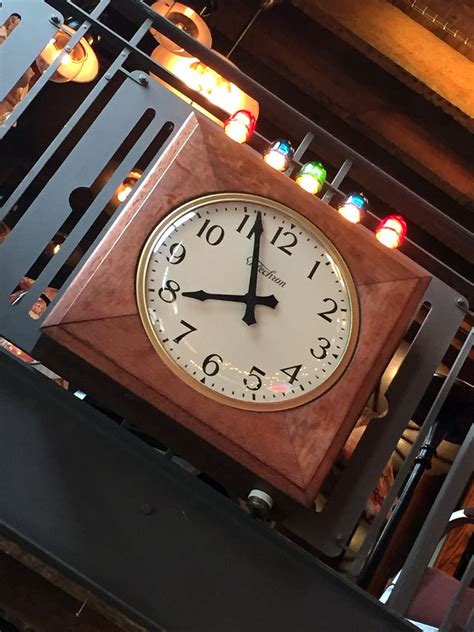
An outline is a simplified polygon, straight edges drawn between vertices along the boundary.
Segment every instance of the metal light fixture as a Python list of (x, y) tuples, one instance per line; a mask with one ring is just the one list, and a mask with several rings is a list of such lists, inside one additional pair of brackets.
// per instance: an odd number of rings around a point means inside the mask
[(391, 215), (386, 217), (380, 222), (375, 231), (376, 238), (385, 246), (392, 249), (395, 249), (400, 247), (404, 240), (407, 232), (407, 226), (403, 217), (399, 215)]
[(61, 56), (61, 63), (51, 78), (51, 81), (58, 83), (63, 83), (71, 81), (79, 83), (86, 83), (94, 80), (97, 76), (99, 69), (99, 65), (97, 57), (86, 37), (81, 38), (80, 42), (70, 50), (69, 42), (72, 36), (76, 31), (70, 26), (64, 25), (55, 35), (41, 52), (36, 61), (36, 64), (40, 72), (44, 72), (57, 57)]
[[(212, 103), (231, 115), (238, 110), (248, 110), (257, 120), (259, 112), (259, 106), (258, 102), (232, 83), (197, 58), (192, 56), (181, 47), (165, 37), (155, 29), (151, 29), (151, 33), (160, 44), (151, 54), (152, 59), (163, 67), (193, 90), (199, 93)], [(193, 9), (181, 2), (174, 2), (170, 0), (160, 0), (153, 4), (151, 8), (171, 21), (179, 28), (208, 48), (212, 47), (212, 36), (208, 27), (200, 15)], [(168, 85), (168, 87), (176, 94), (190, 103), (194, 101)], [(212, 118), (210, 114), (202, 108), (194, 104), (199, 109)], [(153, 75), (156, 80), (165, 83), (157, 76)]]
[(345, 197), (338, 209), (338, 212), (347, 220), (352, 223), (360, 223), (365, 213), (368, 206), (368, 202), (365, 196), (361, 193), (352, 193)]
[[(151, 54), (152, 59), (168, 70), (172, 74), (183, 81), (188, 87), (198, 92), (209, 101), (229, 114), (242, 110), (250, 111), (257, 120), (259, 112), (259, 103), (233, 83), (224, 78), (211, 68), (196, 58), (181, 54), (177, 54), (170, 51), (164, 46), (159, 46)], [(178, 91), (172, 90), (179, 96), (191, 103), (193, 101)], [(153, 75), (156, 80), (161, 81), (157, 76)]]
[(310, 193), (315, 194), (319, 192), (326, 181), (327, 173), (321, 162), (308, 162), (301, 167), (296, 177), (296, 181), (299, 186)]
[[(211, 47), (212, 43), (212, 38), (211, 33), (207, 25), (200, 15), (192, 8), (181, 2), (176, 2), (172, 0), (159, 0), (152, 4), (150, 8), (170, 21), (177, 27), (207, 47)], [(154, 38), (170, 52), (181, 55), (190, 56), (182, 47), (165, 36), (155, 29), (151, 27), (150, 31)]]
[[(18, 80), (15, 85), (0, 103), (0, 125), (3, 125), (15, 108), (25, 97), (29, 91), (30, 83), (34, 76), (34, 71), (29, 67)], [(20, 19), (17, 15), (13, 14), (0, 26), (0, 46), (19, 23)]]

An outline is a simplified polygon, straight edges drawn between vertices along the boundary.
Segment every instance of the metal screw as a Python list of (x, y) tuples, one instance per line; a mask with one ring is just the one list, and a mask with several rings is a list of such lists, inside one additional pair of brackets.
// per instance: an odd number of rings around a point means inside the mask
[(154, 513), (154, 509), (153, 506), (147, 503), (143, 503), (145, 504), (142, 504), (141, 509), (142, 513), (146, 515), (150, 515)]
[(465, 312), (469, 311), (469, 306), (466, 299), (463, 297), (457, 297), (456, 299), (456, 303), (459, 308), (463, 311)]
[(349, 548), (347, 544), (345, 539), (343, 538), (341, 534), (337, 534), (335, 540), (338, 545), (339, 546), (340, 546), (342, 550), (347, 551)]
[(261, 490), (257, 489), (253, 489), (249, 494), (247, 500), (247, 504), (251, 514), (260, 519), (265, 519), (272, 508), (274, 503), (272, 497), (265, 492)]
[(69, 51), (70, 53), (72, 49), (71, 45), (68, 45), (64, 47), (64, 50), (69, 53)]
[(111, 73), (106, 73), (105, 75), (105, 79), (107, 80), (111, 80), (112, 78), (112, 77)]
[(143, 86), (148, 86), (149, 82), (149, 80), (148, 76), (143, 73), (138, 76), (138, 82)]
[(50, 17), (51, 22), (57, 25), (60, 24), (61, 21), (59, 16), (56, 14), (52, 14)]

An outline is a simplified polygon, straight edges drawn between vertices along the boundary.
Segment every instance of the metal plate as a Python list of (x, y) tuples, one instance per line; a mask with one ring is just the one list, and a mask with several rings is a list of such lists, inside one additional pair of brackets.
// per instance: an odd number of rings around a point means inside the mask
[(0, 461), (3, 467), (0, 482), (0, 530), (125, 612), (149, 630), (204, 632), (221, 629), (227, 632), (286, 632), (290, 630), (336, 632), (347, 629), (369, 632), (413, 630), (412, 626), (389, 612), (382, 605), (264, 525), (251, 518), (238, 507), (94, 410), (36, 373), (0, 353)]
[(0, 5), (0, 27), (13, 14), (20, 16), (21, 20), (0, 47), (0, 101), (3, 100), (34, 61), (56, 32), (58, 27), (52, 23), (50, 19), (52, 15), (62, 17), (52, 7), (41, 0), (4, 0)]
[[(190, 107), (155, 81), (144, 86), (139, 83), (137, 72), (130, 77), (126, 77), (123, 83), (47, 184), (30, 205), (0, 248), (0, 334), (25, 350), (30, 351), (38, 339), (41, 320), (33, 320), (27, 315), (30, 309), (98, 217), (116, 190), (163, 127), (169, 123), (170, 130), (152, 162), (158, 160), (177, 131), (192, 111)], [(142, 116), (148, 109), (154, 114), (152, 120), (114, 171), (105, 185), (70, 232), (57, 255), (52, 258), (38, 278), (29, 294), (14, 306), (9, 305), (8, 297), (22, 278), (47, 246), (72, 211), (69, 199), (74, 190), (82, 187), (89, 188), (109, 162)], [(107, 225), (115, 219), (114, 213)], [(34, 171), (28, 179), (33, 180)]]

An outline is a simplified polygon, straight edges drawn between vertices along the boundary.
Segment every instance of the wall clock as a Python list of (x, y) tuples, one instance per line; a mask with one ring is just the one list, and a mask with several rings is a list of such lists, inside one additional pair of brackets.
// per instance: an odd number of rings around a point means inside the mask
[(293, 181), (269, 168), (256, 153), (229, 140), (215, 124), (193, 113), (178, 133), (173, 144), (142, 183), (44, 323), (43, 356), (55, 370), (150, 432), (196, 465), (221, 479), (230, 471), (239, 490), (257, 483), (310, 508), (320, 487), (418, 307), (431, 276), (399, 252), (387, 251), (369, 231), (344, 221), (331, 207), (299, 188)]
[(350, 359), (357, 340), (359, 317), (357, 294), (351, 275), (342, 257), (322, 232), (295, 211), (268, 198), (242, 193), (222, 193), (198, 198), (183, 205), (165, 218), (152, 233), (139, 260), (137, 279), (137, 298), (140, 317), (151, 342), (163, 360), (183, 380), (201, 393), (230, 406), (257, 411), (291, 408), (320, 396), (342, 375)]

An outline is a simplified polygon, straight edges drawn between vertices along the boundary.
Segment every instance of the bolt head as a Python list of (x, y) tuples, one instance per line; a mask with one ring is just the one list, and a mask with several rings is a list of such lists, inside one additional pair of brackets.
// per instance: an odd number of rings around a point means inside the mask
[(143, 86), (147, 86), (149, 82), (149, 80), (148, 76), (142, 73), (142, 74), (139, 75), (138, 78), (139, 83)]
[(464, 311), (468, 311), (469, 307), (467, 300), (463, 297), (457, 297), (456, 299), (456, 303), (458, 307)]

